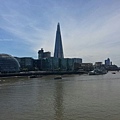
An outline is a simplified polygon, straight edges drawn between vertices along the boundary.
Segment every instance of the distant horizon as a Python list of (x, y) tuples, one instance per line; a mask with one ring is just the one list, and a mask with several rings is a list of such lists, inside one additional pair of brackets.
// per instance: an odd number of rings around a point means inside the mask
[(42, 48), (46, 51), (50, 51), (53, 57), (55, 42), (55, 36), (58, 22), (60, 23), (62, 40), (64, 54), (65, 58), (82, 58), (83, 62), (86, 63), (104, 62), (105, 59), (110, 58), (113, 64), (120, 66), (120, 57), (119, 53), (120, 41), (120, 13), (120, 1), (116, 0), (102, 0), (98, 1), (92, 0), (65, 0), (67, 1), (61, 0), (62, 1), (54, 0), (39, 0), (41, 1), (33, 0), (35, 1), (29, 0), (21, 0), (16, 2), (16, 0), (1, 0), (0, 9), (0, 19), (1, 17), (0, 26), (0, 53), (9, 54), (16, 57), (31, 57), (37, 59), (38, 54), (38, 50)]

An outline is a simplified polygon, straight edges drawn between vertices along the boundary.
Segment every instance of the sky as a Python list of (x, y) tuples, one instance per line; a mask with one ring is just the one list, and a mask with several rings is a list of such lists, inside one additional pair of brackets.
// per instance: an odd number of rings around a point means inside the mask
[(120, 7), (120, 0), (0, 0), (0, 53), (4, 53), (19, 57), (30, 57), (37, 58), (38, 50), (42, 48), (46, 51), (50, 51), (53, 57), (54, 51), (55, 40), (57, 25), (59, 21), (60, 24), (64, 55), (65, 58), (82, 58), (83, 62), (90, 63), (100, 62), (104, 62), (105, 59), (110, 58), (113, 64), (120, 66)]

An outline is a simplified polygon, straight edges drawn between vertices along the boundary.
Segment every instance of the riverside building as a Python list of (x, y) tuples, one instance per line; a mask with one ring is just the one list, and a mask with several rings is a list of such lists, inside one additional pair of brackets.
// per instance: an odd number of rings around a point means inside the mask
[(60, 24), (58, 23), (57, 27), (56, 36), (55, 43), (54, 56), (56, 58), (64, 58), (63, 49), (62, 43), (62, 39), (60, 29)]
[(6, 54), (0, 54), (0, 72), (3, 73), (8, 73), (19, 72), (20, 68), (20, 65), (18, 61), (16, 60), (18, 59), (16, 59), (10, 55)]
[(38, 51), (38, 59), (49, 58), (51, 57), (51, 53), (48, 51), (49, 52), (44, 52), (43, 48), (40, 48), (42, 49)]

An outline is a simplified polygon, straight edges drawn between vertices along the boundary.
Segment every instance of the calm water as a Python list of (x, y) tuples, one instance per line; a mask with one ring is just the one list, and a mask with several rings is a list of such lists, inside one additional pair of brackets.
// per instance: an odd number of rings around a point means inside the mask
[(40, 78), (20, 78), (12, 79), (11, 77), (12, 82), (11, 82), (0, 84), (0, 120), (120, 120), (120, 72), (116, 72), (116, 74), (112, 74), (111, 72), (107, 73), (109, 74), (96, 76), (80, 75), (75, 75), (63, 76), (63, 79), (59, 80), (54, 80), (54, 76), (47, 76)]

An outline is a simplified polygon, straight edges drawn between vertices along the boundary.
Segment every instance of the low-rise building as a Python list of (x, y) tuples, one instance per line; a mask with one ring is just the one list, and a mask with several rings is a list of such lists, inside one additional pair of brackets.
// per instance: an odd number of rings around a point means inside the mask
[(84, 71), (92, 71), (94, 68), (93, 63), (83, 63), (82, 62), (81, 67)]
[(102, 62), (95, 62), (95, 67), (99, 67), (102, 66)]
[(74, 60), (71, 58), (66, 58), (67, 60), (67, 71), (73, 71), (74, 69)]
[(50, 57), (51, 58), (46, 58), (45, 61), (45, 66), (44, 70), (53, 71), (58, 71), (60, 69), (59, 66), (59, 59), (58, 58)]
[(15, 57), (18, 61), (20, 65), (21, 69), (21, 71), (27, 71), (34, 70), (34, 59), (31, 57), (26, 57), (18, 58), (20, 57)]
[(68, 62), (66, 58), (60, 58), (59, 61), (60, 65), (59, 63), (60, 70), (65, 71), (67, 71), (68, 65), (67, 67), (67, 62)]

